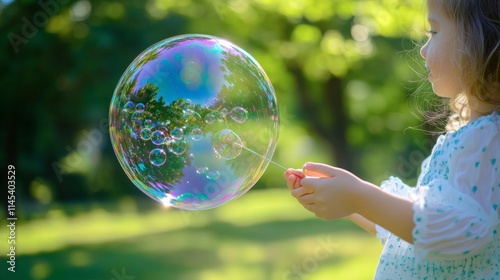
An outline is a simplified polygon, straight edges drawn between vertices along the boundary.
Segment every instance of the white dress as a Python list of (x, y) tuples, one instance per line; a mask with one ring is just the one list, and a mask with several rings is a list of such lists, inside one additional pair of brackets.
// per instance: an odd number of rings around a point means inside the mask
[(439, 137), (429, 157), (422, 163), (422, 170), (416, 188), (409, 187), (394, 176), (382, 183), (382, 188), (392, 193), (409, 198), (413, 201), (415, 227), (413, 231), (413, 245), (406, 242), (377, 225), (377, 236), (382, 239), (384, 246), (374, 279), (436, 279), (440, 280), (451, 279), (500, 279), (500, 224), (499, 220), (500, 204), (500, 113), (493, 113), (468, 124), (456, 131), (447, 133)]

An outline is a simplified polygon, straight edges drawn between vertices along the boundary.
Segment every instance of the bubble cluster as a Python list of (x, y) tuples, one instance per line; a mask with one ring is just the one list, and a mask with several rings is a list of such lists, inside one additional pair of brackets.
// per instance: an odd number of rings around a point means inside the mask
[(223, 39), (205, 35), (184, 35), (164, 40), (150, 47), (140, 54), (124, 72), (115, 90), (110, 107), (110, 135), (116, 155), (124, 171), (135, 185), (152, 198), (168, 206), (190, 210), (209, 209), (223, 204), (242, 195), (254, 185), (266, 169), (268, 162), (260, 156), (271, 158), (277, 142), (279, 126), (279, 115), (274, 91), (268, 77), (256, 61), (242, 49)]

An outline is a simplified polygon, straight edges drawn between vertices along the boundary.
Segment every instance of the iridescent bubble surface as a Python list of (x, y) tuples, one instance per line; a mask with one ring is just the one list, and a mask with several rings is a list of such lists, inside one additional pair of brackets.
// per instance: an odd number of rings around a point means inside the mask
[(205, 35), (184, 35), (166, 39), (153, 45), (140, 54), (125, 71), (116, 88), (110, 106), (110, 134), (114, 150), (123, 169), (134, 184), (153, 199), (168, 206), (190, 210), (208, 209), (219, 206), (244, 194), (254, 185), (264, 172), (269, 162), (266, 158), (272, 158), (278, 137), (279, 119), (277, 103), (273, 88), (266, 74), (254, 58), (237, 46), (223, 39)]

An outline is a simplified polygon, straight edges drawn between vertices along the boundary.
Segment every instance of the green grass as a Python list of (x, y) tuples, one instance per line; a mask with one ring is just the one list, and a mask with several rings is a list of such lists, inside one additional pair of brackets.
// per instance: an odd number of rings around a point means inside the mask
[[(304, 210), (285, 190), (253, 191), (230, 203), (208, 211), (186, 211), (156, 207), (146, 212), (132, 201), (118, 202), (120, 211), (97, 207), (79, 214), (67, 215), (64, 206), (59, 210), (52, 210), (43, 217), (28, 222), (20, 223), (17, 229), (17, 257), (15, 278), (0, 278), (5, 279), (101, 279), (112, 280), (199, 279), (203, 280), (222, 279), (350, 279), (372, 279), (381, 248), (377, 239), (359, 229), (347, 220), (325, 221)], [(2, 242), (2, 252), (6, 251), (5, 242)], [(4, 275), (6, 266), (0, 274)]]

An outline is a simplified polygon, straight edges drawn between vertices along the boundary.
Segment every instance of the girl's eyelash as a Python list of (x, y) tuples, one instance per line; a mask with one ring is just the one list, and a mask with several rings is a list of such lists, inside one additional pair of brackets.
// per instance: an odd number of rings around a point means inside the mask
[(432, 30), (428, 30), (425, 32), (429, 35), (431, 35), (431, 36), (436, 34), (437, 32), (431, 29)]

